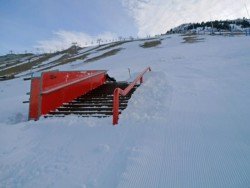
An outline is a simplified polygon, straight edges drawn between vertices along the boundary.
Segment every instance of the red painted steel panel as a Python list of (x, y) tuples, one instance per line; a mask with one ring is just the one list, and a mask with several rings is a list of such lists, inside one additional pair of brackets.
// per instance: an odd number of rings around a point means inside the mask
[(46, 72), (42, 73), (41, 78), (32, 78), (31, 85), (30, 104), (29, 115), (29, 119), (37, 120), (41, 115), (45, 115), (51, 111), (55, 110), (63, 104), (69, 102), (78, 97), (92, 90), (105, 83), (106, 79), (106, 71), (92, 70), (88, 71), (65, 71), (61, 72), (57, 71)]
[[(43, 91), (41, 105), (41, 114), (44, 115), (51, 111), (55, 110), (63, 104), (69, 102), (78, 97), (90, 91), (103, 84), (106, 80), (106, 71), (101, 72), (98, 75), (98, 71), (82, 71), (84, 72), (76, 71), (70, 72), (60, 72), (49, 74), (51, 73), (45, 73), (42, 75), (43, 83), (42, 87)], [(94, 77), (88, 77), (92, 75)], [(50, 91), (47, 94), (46, 91)]]
[(37, 120), (39, 118), (40, 114), (40, 96), (41, 88), (41, 84), (40, 80), (42, 80), (38, 77), (34, 77), (36, 78), (32, 78), (31, 83), (30, 99), (29, 114), (29, 120)]
[(90, 76), (99, 72), (101, 71), (92, 70), (94, 71), (90, 70), (92, 71), (69, 71), (45, 72), (42, 75), (43, 84), (42, 89), (43, 91), (48, 90), (55, 87), (59, 86), (63, 84), (71, 82), (71, 81), (80, 79), (85, 77)]

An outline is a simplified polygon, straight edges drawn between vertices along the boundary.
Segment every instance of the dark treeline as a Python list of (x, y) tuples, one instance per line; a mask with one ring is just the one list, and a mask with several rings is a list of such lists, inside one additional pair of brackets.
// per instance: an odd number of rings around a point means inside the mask
[(205, 28), (213, 28), (218, 30), (219, 31), (224, 31), (222, 30), (229, 31), (232, 29), (236, 29), (235, 28), (234, 26), (229, 26), (232, 24), (239, 26), (243, 29), (246, 28), (250, 28), (250, 20), (248, 20), (245, 18), (241, 19), (233, 20), (227, 20), (221, 21), (223, 20), (217, 21), (219, 20), (204, 22), (198, 23), (194, 23), (184, 24), (174, 29), (172, 29), (166, 33), (173, 33), (177, 32), (177, 33), (181, 31), (189, 31), (193, 29), (202, 28), (200, 29), (205, 30)]
[(196, 23), (192, 24), (187, 27), (187, 30), (196, 29), (200, 27), (204, 29), (206, 27), (212, 27), (212, 25), (215, 29), (216, 28), (220, 30), (230, 30), (230, 24), (235, 24), (242, 27), (242, 28), (246, 28), (250, 27), (250, 22), (245, 19), (241, 19), (243, 20), (229, 21), (217, 21), (219, 20), (214, 21), (210, 22), (212, 21), (206, 22)]

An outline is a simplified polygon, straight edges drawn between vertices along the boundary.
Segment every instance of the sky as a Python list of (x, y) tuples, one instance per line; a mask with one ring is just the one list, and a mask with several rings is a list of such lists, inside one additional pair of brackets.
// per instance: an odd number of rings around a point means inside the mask
[(249, 17), (246, 9), (250, 10), (250, 0), (240, 0), (238, 1), (232, 0), (135, 0), (0, 0), (0, 55), (8, 53), (12, 50), (16, 53), (22, 53), (25, 51), (34, 52), (52, 51), (64, 49), (70, 46), (72, 42), (76, 42), (81, 46), (91, 45), (96, 43), (97, 39), (101, 38), (104, 41), (109, 41), (121, 37), (144, 37), (148, 35), (153, 35), (165, 33), (170, 29), (184, 23), (197, 22), (221, 19), (231, 19)]

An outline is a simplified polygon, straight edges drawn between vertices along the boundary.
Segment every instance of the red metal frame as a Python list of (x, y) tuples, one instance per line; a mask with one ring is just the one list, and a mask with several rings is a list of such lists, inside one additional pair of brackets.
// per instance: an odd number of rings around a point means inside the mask
[(106, 71), (99, 71), (93, 70), (91, 71), (67, 71), (63, 72), (57, 71), (46, 72), (42, 73), (41, 77), (32, 78), (31, 84), (30, 105), (29, 115), (29, 119), (37, 120), (41, 115), (45, 115), (51, 111), (55, 110), (63, 104), (69, 102), (78, 97), (92, 90), (105, 83), (106, 79)]
[(120, 95), (125, 96), (132, 90), (130, 89), (133, 89), (137, 82), (143, 83), (143, 76), (146, 72), (151, 71), (151, 68), (149, 67), (147, 67), (141, 74), (136, 77), (136, 78), (128, 87), (123, 90), (119, 88), (117, 88), (114, 90), (113, 103), (113, 125), (117, 125), (118, 124), (119, 114), (119, 97)]
[(41, 79), (40, 77), (33, 77), (32, 79), (30, 92), (30, 96), (29, 111), (29, 119), (34, 119), (34, 120), (38, 119), (40, 112), (39, 113), (40, 105), (40, 97), (41, 89), (40, 85)]

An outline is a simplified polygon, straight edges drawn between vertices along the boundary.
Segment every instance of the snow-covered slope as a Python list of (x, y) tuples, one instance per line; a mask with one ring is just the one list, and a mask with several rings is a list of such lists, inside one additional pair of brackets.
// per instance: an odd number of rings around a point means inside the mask
[(22, 100), (27, 100), (26, 94), (29, 90), (29, 82), (18, 79), (0, 82), (0, 187), (147, 187), (249, 187), (250, 183), (250, 82), (250, 37), (203, 36), (203, 42), (182, 43), (184, 39), (176, 34), (169, 37), (163, 37), (162, 44), (156, 47), (148, 48), (139, 47), (144, 41), (136, 41), (122, 44), (119, 48), (123, 49), (117, 54), (94, 62), (84, 63), (78, 61), (60, 66), (60, 70), (87, 69), (108, 69), (110, 75), (120, 80), (129, 80), (128, 67), (134, 76), (146, 67), (150, 65), (153, 71), (147, 74), (143, 85), (136, 90), (131, 99), (127, 108), (120, 117), (119, 125), (115, 128), (111, 124), (111, 118), (100, 119), (94, 118), (79, 118), (75, 116), (70, 116), (63, 118), (42, 118), (38, 121), (27, 121), (28, 108), (27, 104), (22, 104)]

